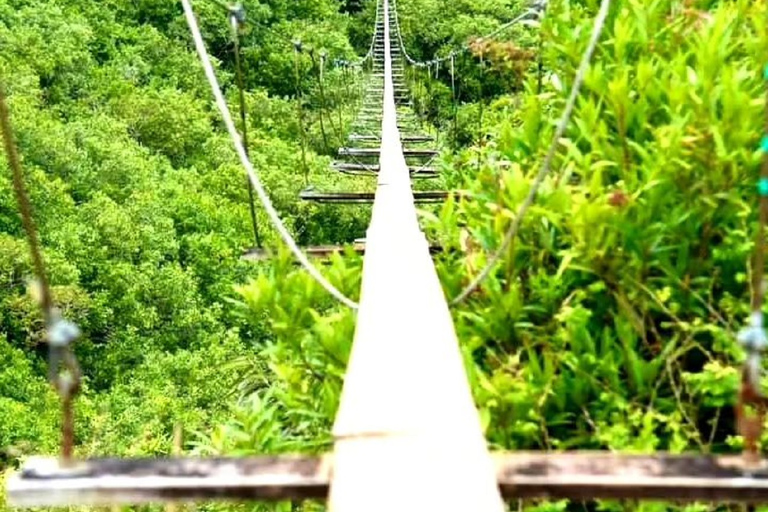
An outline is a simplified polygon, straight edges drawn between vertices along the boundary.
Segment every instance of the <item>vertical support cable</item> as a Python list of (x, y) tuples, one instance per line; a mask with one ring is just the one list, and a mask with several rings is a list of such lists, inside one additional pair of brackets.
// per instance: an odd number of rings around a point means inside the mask
[[(246, 109), (243, 74), (240, 52), (239, 35), (239, 29), (241, 21), (236, 12), (230, 11), (230, 22), (232, 30), (236, 71), (239, 94), (239, 105), (241, 125), (241, 134), (246, 155), (249, 156), (249, 147), (247, 129)], [(255, 209), (255, 203), (253, 189), (248, 178), (246, 176), (246, 187), (248, 191), (250, 212), (255, 243), (257, 248), (262, 249), (262, 244)]]
[(321, 98), (321, 106), (319, 119), (321, 134), (323, 141), (323, 148), (324, 152), (327, 152), (329, 146), (325, 129), (324, 120), (325, 101), (323, 91), (322, 75), (323, 71), (322, 68), (324, 57), (321, 57), (319, 67), (315, 59), (315, 50), (311, 47), (309, 54), (312, 61), (313, 67), (318, 66), (319, 70), (319, 83)]
[[(481, 153), (484, 146), (483, 129), (484, 105), (482, 78), (478, 80), (479, 90), (479, 94), (478, 103), (479, 107), (478, 114), (478, 125), (477, 144), (478, 148), (477, 155), (477, 160), (476, 164), (478, 173), (480, 171), (481, 161)], [(485, 70), (485, 60), (482, 45), (480, 51), (480, 66), (481, 70)], [(484, 75), (481, 72), (481, 77)]]
[[(435, 140), (436, 144), (439, 144), (440, 126), (440, 103), (439, 98), (435, 105), (435, 117), (436, 123)], [(440, 83), (439, 74), (440, 65), (439, 61), (435, 61), (435, 77), (437, 82)]]
[(457, 119), (458, 111), (458, 107), (455, 82), (455, 56), (451, 53), (450, 60), (451, 88), (452, 94), (453, 117), (453, 121), (454, 127), (453, 126), (454, 138), (454, 148), (458, 148), (458, 124)]
[(74, 397), (80, 391), (81, 374), (78, 362), (72, 350), (72, 345), (80, 335), (80, 330), (76, 325), (62, 318), (58, 310), (54, 306), (37, 230), (32, 213), (32, 208), (26, 188), (12, 128), (3, 84), (0, 82), (0, 127), (7, 157), (12, 173), (13, 185), (23, 226), (28, 240), (35, 275), (37, 282), (38, 301), (43, 312), (46, 325), (46, 336), (49, 347), (49, 380), (62, 400), (62, 425), (61, 454), (62, 462), (66, 465), (72, 461), (74, 446), (74, 416), (73, 405)]
[(301, 151), (302, 167), (305, 187), (309, 187), (309, 173), (306, 158), (306, 138), (303, 108), (303, 92), (300, 84), (299, 61), (299, 56), (302, 50), (302, 46), (299, 40), (294, 43), (294, 69), (296, 93), (297, 109), (300, 133), (301, 141)]

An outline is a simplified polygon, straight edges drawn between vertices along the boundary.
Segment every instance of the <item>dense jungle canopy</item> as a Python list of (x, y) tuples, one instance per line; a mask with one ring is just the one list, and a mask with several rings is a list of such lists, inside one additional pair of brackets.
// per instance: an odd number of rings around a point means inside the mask
[[(0, 0), (0, 79), (5, 87), (56, 302), (84, 333), (74, 349), (85, 376), (76, 404), (76, 454), (81, 455), (154, 456), (172, 452), (174, 426), (184, 428), (184, 453), (230, 455), (327, 451), (354, 328), (355, 313), (340, 305), (292, 261), (260, 205), (256, 207), (262, 242), (280, 253), (266, 262), (239, 258), (254, 244), (245, 175), (214, 105), (178, 1), (169, 0)], [(510, 251), (479, 291), (452, 312), (486, 435), (492, 449), (585, 449), (735, 452), (741, 448), (732, 410), (744, 353), (735, 336), (748, 317), (763, 118), (768, 37), (765, 3), (748, 0), (616, 0), (552, 168)], [(597, 11), (596, 0), (552, 0), (541, 23), (512, 27), (457, 58), (453, 84), (448, 70), (408, 69), (408, 84), (425, 130), (438, 135), (440, 178), (425, 187), (467, 190), (474, 199), (424, 207), (421, 222), (429, 238), (444, 249), (434, 258), (447, 297), (453, 297), (477, 274), (501, 240), (549, 146)], [(243, 0), (248, 21), (241, 37), (251, 157), (280, 215), (300, 245), (345, 244), (364, 236), (371, 207), (312, 203), (298, 199), (307, 184), (322, 190), (372, 190), (374, 180), (344, 176), (329, 167), (357, 111), (363, 73), (338, 65), (366, 54), (373, 26), (375, 0)], [(60, 404), (48, 381), (43, 318), (28, 288), (32, 266), (4, 154), (0, 182), (0, 462), (7, 473), (31, 454), (55, 454), (59, 444)], [(398, 0), (404, 45), (417, 61), (448, 53), (510, 20), (528, 6), (520, 0)], [(224, 11), (212, 0), (193, 2), (232, 113), (238, 102), (231, 32)], [(350, 251), (320, 268), (347, 295), (358, 298), (362, 258)], [(632, 504), (602, 501), (589, 510), (715, 510), (709, 505)], [(204, 505), (204, 509), (321, 510), (322, 504)], [(584, 510), (582, 503), (521, 503), (525, 511)], [(319, 52), (328, 54), (323, 83), (319, 81)], [(293, 40), (306, 49), (296, 58)]]

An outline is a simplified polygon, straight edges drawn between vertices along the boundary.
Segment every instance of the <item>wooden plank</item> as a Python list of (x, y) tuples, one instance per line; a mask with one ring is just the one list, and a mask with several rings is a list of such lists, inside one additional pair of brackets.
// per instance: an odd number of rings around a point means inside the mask
[[(317, 258), (325, 258), (335, 253), (342, 253), (347, 247), (360, 254), (364, 253), (364, 244), (356, 243), (345, 245), (326, 245), (310, 246), (302, 248), (302, 251), (310, 257)], [(272, 250), (253, 248), (245, 252), (240, 259), (247, 261), (266, 261), (276, 256)], [(296, 261), (297, 265), (300, 262)]]
[[(423, 142), (429, 142), (434, 141), (434, 137), (426, 135), (401, 135), (401, 141), (404, 142), (418, 143)], [(370, 135), (352, 134), (349, 136), (349, 140), (354, 141), (367, 141), (378, 142), (382, 139), (377, 135)]]
[[(376, 147), (378, 148), (340, 148), (338, 154), (341, 156), (372, 157), (378, 157), (382, 148)], [(438, 151), (426, 149), (402, 149), (402, 154), (406, 157), (433, 157), (439, 155)]]
[[(356, 241), (354, 243), (343, 245), (326, 245), (306, 247), (302, 249), (308, 256), (317, 259), (326, 259), (335, 254), (342, 254), (349, 249), (358, 254), (365, 255), (365, 243)], [(265, 261), (277, 256), (274, 252), (266, 249), (251, 249), (243, 254), (240, 259), (246, 261)], [(442, 247), (438, 245), (430, 245), (430, 254), (436, 254), (442, 252)], [(294, 264), (299, 266), (300, 262), (294, 259)]]
[[(333, 168), (340, 171), (360, 171), (370, 173), (379, 173), (379, 164), (364, 164), (341, 162), (334, 162), (332, 165)], [(409, 171), (413, 177), (414, 174), (436, 175), (437, 174), (435, 169), (431, 167), (426, 167), (410, 166)]]
[[(79, 462), (72, 468), (60, 467), (57, 459), (31, 459), (8, 480), (8, 505), (14, 507), (131, 504), (173, 501), (212, 500), (221, 501), (250, 500), (327, 499), (334, 459), (332, 454), (319, 457), (288, 455), (266, 457), (197, 459), (183, 458), (149, 459), (95, 459)], [(744, 468), (742, 458), (737, 456), (673, 455), (634, 455), (591, 452), (545, 453), (518, 452), (493, 454), (493, 461), (499, 489), (505, 499), (571, 499), (576, 500), (609, 499), (662, 500), (688, 502), (703, 501), (768, 503), (768, 470), (751, 473)], [(461, 460), (454, 460), (453, 466), (461, 466)], [(762, 466), (768, 468), (768, 459), (763, 459)]]
[[(375, 192), (330, 192), (308, 191), (302, 191), (299, 196), (302, 200), (306, 200), (324, 203), (366, 203), (374, 201), (375, 197)], [(444, 200), (451, 196), (459, 198), (466, 197), (464, 193), (457, 191), (451, 192), (439, 190), (435, 191), (413, 191), (412, 196), (414, 201), (423, 203), (430, 202), (439, 202)], [(383, 175), (380, 171), (379, 176)]]
[[(393, 80), (396, 79), (401, 79), (405, 76), (401, 73), (394, 73), (393, 71), (392, 77), (393, 75)], [(372, 73), (371, 76), (376, 77), (382, 77), (384, 76), (383, 73)]]
[(763, 460), (759, 472), (746, 467), (742, 456), (711, 456), (694, 454), (676, 455), (669, 454), (635, 455), (595, 452), (571, 452), (567, 453), (515, 453), (497, 458), (498, 479), (502, 493), (508, 497), (561, 499), (568, 498), (576, 500), (611, 499), (740, 502), (768, 502), (768, 459)]
[(77, 463), (73, 468), (60, 467), (56, 458), (30, 462), (21, 473), (10, 478), (8, 482), (8, 505), (19, 507), (40, 506), (53, 506), (64, 503), (80, 505), (233, 499), (264, 500), (322, 498), (327, 494), (330, 457), (317, 458), (294, 456), (282, 456), (245, 459), (97, 459)]

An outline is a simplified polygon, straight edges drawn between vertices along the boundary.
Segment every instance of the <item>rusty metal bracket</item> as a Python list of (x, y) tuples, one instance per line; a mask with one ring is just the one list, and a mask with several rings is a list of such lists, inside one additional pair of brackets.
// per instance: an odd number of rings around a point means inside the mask
[[(762, 393), (760, 387), (760, 379), (762, 363), (762, 354), (768, 345), (768, 339), (763, 328), (763, 316), (761, 310), (756, 310), (751, 317), (750, 325), (741, 331), (738, 336), (738, 340), (748, 353), (743, 365), (738, 399), (735, 409), (738, 430), (744, 439), (744, 460), (746, 469), (759, 469), (760, 463), (759, 448), (758, 444), (762, 434), (768, 400)], [(754, 408), (753, 412), (748, 410)]]

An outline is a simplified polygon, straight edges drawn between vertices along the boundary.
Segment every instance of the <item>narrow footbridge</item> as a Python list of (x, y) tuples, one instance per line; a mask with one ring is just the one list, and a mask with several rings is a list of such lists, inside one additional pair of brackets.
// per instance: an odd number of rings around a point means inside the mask
[[(417, 221), (416, 201), (445, 198), (436, 192), (415, 194), (411, 179), (435, 175), (422, 161), (434, 156), (430, 137), (414, 130), (403, 110), (409, 95), (403, 84), (405, 59), (393, 0), (380, 0), (372, 46), (373, 71), (358, 125), (338, 155), (352, 160), (335, 162), (336, 172), (373, 175), (377, 181), (375, 193), (351, 198), (372, 202), (372, 217), (366, 234), (362, 285), (355, 333), (339, 408), (333, 429), (334, 452), (319, 457), (301, 456), (196, 459), (180, 457), (157, 459), (32, 459), (8, 481), (8, 504), (29, 507), (245, 499), (277, 500), (326, 499), (332, 512), (504, 512), (504, 499), (539, 498), (569, 498), (579, 500), (595, 498), (701, 501), (768, 501), (768, 477), (760, 466), (747, 470), (741, 458), (694, 455), (622, 455), (607, 453), (533, 453), (489, 454), (464, 367), (464, 358), (432, 259), (429, 244)], [(303, 199), (333, 201), (338, 195), (306, 191)]]

